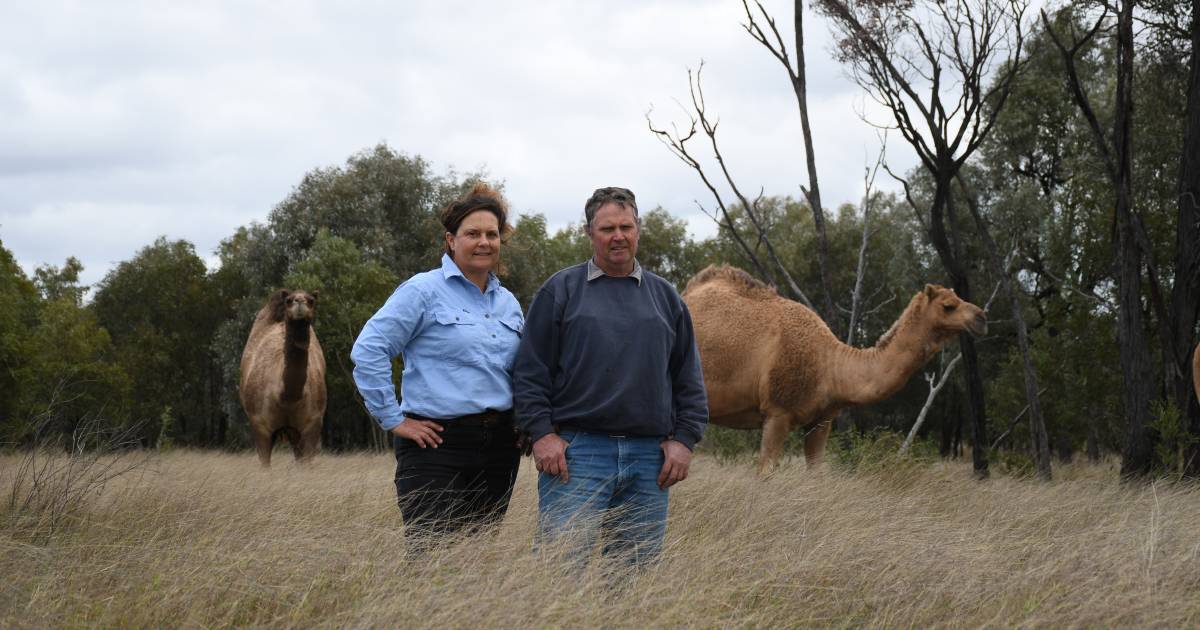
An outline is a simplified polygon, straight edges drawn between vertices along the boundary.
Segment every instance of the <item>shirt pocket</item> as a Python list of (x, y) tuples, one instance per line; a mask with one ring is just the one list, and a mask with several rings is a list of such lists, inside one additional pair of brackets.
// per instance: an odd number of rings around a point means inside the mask
[(522, 334), (524, 322), (521, 317), (514, 315), (499, 319), (500, 325), (497, 330), (491, 358), (496, 365), (511, 373)]
[(518, 316), (509, 316), (511, 317), (501, 319), (500, 321), (505, 328), (514, 333), (519, 339), (522, 335), (524, 321)]
[(435, 348), (439, 357), (450, 363), (464, 365), (481, 365), (482, 357), (477, 343), (481, 327), (465, 312), (439, 308), (433, 312), (434, 325), (429, 327), (427, 331), (431, 348)]

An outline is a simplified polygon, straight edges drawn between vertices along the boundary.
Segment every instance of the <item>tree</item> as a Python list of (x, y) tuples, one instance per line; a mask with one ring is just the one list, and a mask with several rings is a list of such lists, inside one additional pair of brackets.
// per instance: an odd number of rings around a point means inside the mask
[(38, 314), (38, 291), (17, 264), (11, 252), (0, 243), (0, 424), (6, 424), (18, 415), (21, 389), (20, 371), (27, 365), (31, 352), (31, 341), (32, 329), (36, 326)]
[(784, 68), (797, 100), (798, 112), (800, 117), (809, 186), (800, 188), (805, 196), (812, 214), (817, 239), (817, 256), (819, 275), (823, 298), (822, 310), (825, 321), (833, 326), (836, 315), (830, 281), (829, 258), (829, 242), (825, 223), (825, 211), (822, 204), (807, 99), (807, 79), (803, 25), (803, 0), (794, 0), (793, 12), (794, 22), (794, 47), (796, 62), (794, 68), (790, 60), (787, 49), (773, 19), (758, 0), (755, 4), (762, 21), (765, 21), (771, 33), (770, 38), (763, 29), (760, 21), (751, 10), (747, 2), (743, 0), (743, 6), (747, 21), (743, 26), (747, 32), (776, 58)]
[[(271, 210), (266, 223), (241, 227), (217, 248), (221, 266), (212, 276), (212, 285), (225, 313), (210, 341), (218, 387), (215, 397), (223, 419), (216, 439), (221, 443), (244, 443), (248, 438), (246, 421), (237, 394), (241, 355), (254, 317), (270, 292), (281, 287), (319, 290), (328, 283), (336, 293), (321, 297), (317, 327), (329, 366), (330, 397), (324, 441), (334, 447), (379, 445), (377, 434), (354, 397), (354, 390), (335, 357), (348, 357), (352, 342), (369, 316), (375, 312), (398, 282), (437, 265), (442, 252), (442, 228), (437, 219), (438, 211), (451, 199), (468, 189), (481, 175), (433, 174), (427, 162), (418, 156), (410, 157), (381, 144), (352, 155), (343, 166), (316, 168), (305, 175), (295, 189)], [(387, 275), (387, 292), (379, 289), (380, 272)], [(337, 327), (327, 340), (326, 324)], [(344, 286), (338, 276), (349, 273)], [(288, 286), (292, 281), (305, 286)]]
[(347, 239), (333, 236), (326, 230), (320, 230), (312, 246), (283, 281), (285, 287), (319, 293), (316, 318), (314, 326), (326, 358), (327, 407), (322, 440), (327, 447), (365, 447), (384, 448), (389, 444), (387, 436), (377, 425), (363, 406), (352, 376), (353, 364), (350, 358), (351, 347), (365, 323), (382, 305), (397, 285), (397, 277), (378, 263), (364, 259), (355, 245)]
[(186, 443), (200, 443), (208, 437), (220, 411), (211, 394), (216, 375), (209, 350), (213, 332), (225, 315), (224, 309), (209, 288), (206, 267), (188, 241), (170, 241), (161, 236), (130, 259), (119, 264), (107, 274), (97, 287), (91, 307), (100, 323), (110, 334), (122, 367), (133, 383), (132, 419), (148, 423), (142, 440), (149, 445), (165, 430)]
[[(889, 110), (901, 135), (915, 150), (923, 168), (930, 174), (935, 188), (924, 225), (955, 290), (964, 300), (972, 300), (972, 285), (962, 237), (957, 234), (951, 195), (955, 176), (987, 136), (1005, 102), (1020, 67), (1025, 5), (1018, 0), (1004, 2), (989, 0), (955, 3), (872, 0), (856, 1), (822, 0), (817, 5), (834, 22), (840, 60), (849, 66), (857, 83)], [(973, 431), (973, 459), (977, 476), (987, 475), (986, 442), (986, 411), (982, 378), (974, 341), (965, 333), (960, 337)], [(1000, 64), (1001, 75), (992, 79), (992, 69)]]
[(82, 299), (88, 287), (78, 285), (79, 274), (83, 269), (83, 264), (73, 256), (68, 258), (61, 269), (50, 265), (42, 265), (35, 270), (35, 284), (44, 300), (51, 301), (66, 298), (78, 306), (82, 306)]
[(71, 257), (61, 270), (45, 264), (35, 272), (35, 282), (30, 282), (13, 260), (10, 252), (0, 244), (0, 426), (4, 427), (6, 441), (22, 442), (29, 438), (28, 431), (38, 428), (69, 433), (85, 419), (96, 419), (113, 425), (126, 421), (129, 391), (128, 379), (116, 363), (108, 333), (98, 325), (95, 316), (79, 304), (84, 289), (76, 282), (83, 265)]
[[(1063, 25), (1074, 25), (1074, 13), (1069, 9), (1060, 12), (1057, 27), (1043, 11), (1042, 22), (1061, 55), (1074, 102), (1086, 120), (1114, 197), (1119, 315), (1118, 339), (1124, 380), (1123, 401), (1128, 429), (1123, 455), (1122, 475), (1127, 478), (1145, 477), (1154, 471), (1156, 433), (1151, 402), (1155, 397), (1155, 369), (1147, 333), (1156, 318), (1163, 379), (1170, 401), (1182, 412), (1184, 429), (1200, 428), (1200, 411), (1190, 394), (1190, 349), (1200, 308), (1200, 212), (1196, 200), (1200, 153), (1200, 88), (1197, 84), (1196, 11), (1193, 5), (1190, 36), (1191, 52), (1184, 99), (1165, 94), (1161, 101), (1187, 101), (1182, 118), (1183, 140), (1178, 169), (1178, 184), (1170, 194), (1134, 194), (1136, 182), (1147, 182), (1150, 186), (1161, 177), (1139, 177), (1138, 165), (1156, 160), (1134, 159), (1134, 139), (1139, 129), (1136, 123), (1134, 81), (1140, 69), (1159, 70), (1163, 64), (1138, 64), (1134, 2), (1118, 2), (1111, 17), (1106, 3), (1090, 29), (1065, 35)], [(1080, 76), (1081, 61), (1094, 38), (1111, 26), (1115, 29), (1115, 90), (1112, 97), (1112, 133), (1105, 133), (1094, 97)], [(1175, 237), (1173, 263), (1164, 275), (1157, 253), (1155, 200), (1175, 197)], [(1168, 126), (1174, 116), (1162, 116), (1139, 137), (1155, 138), (1154, 128)], [(1143, 300), (1148, 290), (1153, 320), (1143, 314)], [(1200, 471), (1200, 461), (1186, 465), (1189, 475)], [(1174, 282), (1168, 293), (1163, 280)], [(1167, 23), (1165, 31), (1180, 31)], [(1167, 16), (1176, 10), (1169, 4)]]

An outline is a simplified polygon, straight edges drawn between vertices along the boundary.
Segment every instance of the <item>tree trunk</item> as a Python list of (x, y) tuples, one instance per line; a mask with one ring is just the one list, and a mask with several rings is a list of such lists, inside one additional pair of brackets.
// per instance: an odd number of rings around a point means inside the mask
[[(948, 158), (933, 173), (936, 178), (934, 198), (930, 213), (929, 235), (950, 278), (952, 287), (962, 300), (971, 301), (970, 282), (964, 267), (947, 235), (945, 226), (946, 212), (950, 202), (950, 185), (957, 171)], [(977, 477), (985, 479), (988, 475), (986, 413), (983, 382), (974, 341), (970, 334), (965, 332), (958, 335), (962, 351), (967, 403), (967, 414), (971, 427), (973, 469)]]
[(828, 270), (829, 250), (827, 233), (816, 168), (806, 93), (806, 68), (803, 29), (803, 0), (794, 0), (794, 24), (797, 67), (792, 82), (798, 104), (804, 143), (809, 186), (805, 193), (813, 216), (818, 248), (817, 255), (819, 272), (823, 295), (823, 319), (836, 333), (839, 327), (835, 325), (836, 312), (833, 302)]
[[(1193, 438), (1200, 438), (1200, 405), (1193, 390), (1192, 363), (1188, 350), (1195, 346), (1194, 332), (1200, 313), (1200, 0), (1192, 0), (1191, 49), (1185, 126), (1180, 169), (1175, 270), (1175, 276), (1170, 313), (1176, 349), (1183, 357), (1176, 357), (1173, 395), (1177, 407), (1181, 413), (1181, 423)], [(1189, 477), (1200, 477), (1200, 442), (1196, 442), (1189, 450), (1184, 474)]]
[(1089, 462), (1095, 464), (1099, 463), (1101, 458), (1099, 446), (1099, 438), (1097, 426), (1098, 419), (1095, 414), (1091, 414), (1088, 421), (1086, 450)]
[(959, 183), (963, 186), (969, 208), (979, 233), (988, 251), (992, 264), (1009, 300), (1012, 316), (1016, 324), (1019, 349), (1022, 357), (1023, 379), (1028, 406), (1030, 421), (1031, 444), (1037, 475), (1041, 480), (1050, 481), (1052, 477), (1050, 451), (1043, 413), (1040, 404), (1040, 399), (1036, 373), (1032, 362), (1027, 327), (1023, 314), (1022, 306), (1013, 278), (1010, 277), (1002, 255), (978, 207), (976, 198), (966, 189), (960, 177)]
[(1119, 300), (1118, 339), (1121, 363), (1124, 380), (1123, 402), (1128, 424), (1127, 439), (1124, 447), (1121, 473), (1124, 478), (1142, 477), (1150, 473), (1153, 463), (1153, 446), (1150, 426), (1150, 402), (1155, 382), (1143, 317), (1141, 293), (1142, 253), (1136, 238), (1133, 213), (1132, 161), (1133, 79), (1133, 0), (1127, 0), (1120, 5), (1117, 28), (1117, 81), (1114, 123), (1114, 158), (1116, 162), (1115, 182), (1118, 241), (1117, 261), (1118, 267), (1117, 281)]

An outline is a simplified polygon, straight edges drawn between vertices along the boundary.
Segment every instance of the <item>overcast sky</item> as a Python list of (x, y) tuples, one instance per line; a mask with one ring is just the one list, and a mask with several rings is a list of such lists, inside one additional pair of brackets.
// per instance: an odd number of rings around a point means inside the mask
[[(159, 236), (190, 240), (211, 265), (214, 247), (239, 226), (263, 220), (310, 169), (343, 164), (349, 155), (379, 143), (430, 160), (436, 173), (484, 169), (506, 185), (506, 194), (517, 213), (543, 212), (554, 229), (580, 219), (583, 202), (595, 187), (618, 184), (634, 189), (644, 210), (659, 205), (687, 220), (694, 236), (710, 236), (713, 223), (696, 209), (695, 199), (711, 207), (711, 198), (695, 174), (674, 157), (646, 130), (646, 111), (660, 125), (686, 124), (687, 70), (705, 60), (704, 83), (710, 112), (719, 116), (723, 153), (746, 192), (798, 196), (807, 179), (795, 99), (781, 65), (743, 31), (739, 0), (566, 2), (503, 1), (271, 2), (70, 2), (17, 0), (0, 4), (0, 239), (29, 273), (40, 264), (60, 265), (72, 254), (85, 264), (84, 282), (90, 284)], [(828, 27), (818, 16), (807, 18), (810, 113), (824, 201), (829, 206), (860, 199), (863, 169), (878, 151), (877, 132), (858, 117), (871, 104), (831, 58)], [(791, 2), (768, 1), (790, 44)], [(904, 170), (914, 161), (896, 137), (888, 161)]]

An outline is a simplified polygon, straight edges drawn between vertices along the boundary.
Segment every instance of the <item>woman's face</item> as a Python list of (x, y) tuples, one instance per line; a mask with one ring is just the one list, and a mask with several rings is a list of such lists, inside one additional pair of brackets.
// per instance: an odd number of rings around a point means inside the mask
[(499, 260), (500, 246), (500, 228), (496, 215), (488, 210), (478, 210), (468, 215), (462, 222), (455, 234), (446, 233), (447, 243), (451, 251), (451, 257), (464, 274), (483, 273), (493, 270)]

